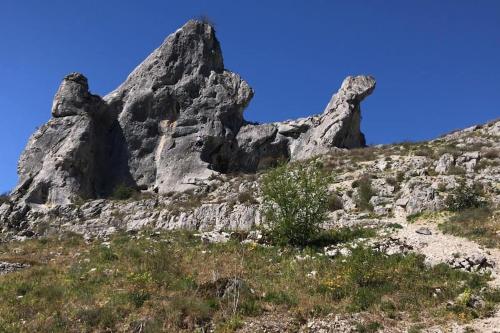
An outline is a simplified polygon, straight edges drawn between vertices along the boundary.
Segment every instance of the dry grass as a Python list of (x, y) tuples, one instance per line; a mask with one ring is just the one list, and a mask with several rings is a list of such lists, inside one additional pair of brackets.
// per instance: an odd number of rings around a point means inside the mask
[(500, 212), (486, 207), (468, 209), (460, 212), (459, 212), (452, 216), (445, 222), (439, 226), (444, 233), (448, 233), (459, 236), (466, 237), (486, 246), (500, 248)]
[[(317, 255), (315, 250), (271, 247), (233, 242), (216, 245), (204, 244), (187, 232), (165, 233), (161, 234), (145, 232), (137, 236), (117, 235), (108, 243), (95, 242), (87, 245), (79, 236), (67, 235), (57, 239), (33, 240), (22, 243), (3, 244), (0, 248), (0, 260), (31, 263), (31, 268), (0, 277), (0, 332), (95, 332), (99, 331), (120, 332), (138, 331), (151, 332), (188, 332), (214, 327), (216, 332), (230, 332), (241, 326), (243, 318), (260, 316), (266, 311), (293, 316), (297, 321), (333, 312), (342, 313), (365, 311), (373, 315), (398, 319), (409, 314), (415, 317), (432, 320), (467, 319), (487, 314), (498, 300), (492, 293), (486, 294), (487, 306), (479, 311), (465, 306), (446, 308), (446, 302), (453, 299), (467, 288), (476, 293), (487, 284), (485, 277), (452, 270), (446, 266), (426, 267), (421, 256), (385, 256), (359, 247), (351, 256), (332, 259)], [(344, 241), (365, 235), (340, 231), (329, 238)], [(442, 291), (437, 297), (431, 296), (436, 287)], [(315, 277), (307, 277), (312, 271), (316, 271)], [(299, 260), (298, 255), (308, 258)]]

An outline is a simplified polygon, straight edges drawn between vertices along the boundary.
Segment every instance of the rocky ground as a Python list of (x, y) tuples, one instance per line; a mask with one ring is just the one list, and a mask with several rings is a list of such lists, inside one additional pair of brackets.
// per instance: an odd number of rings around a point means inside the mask
[[(498, 212), (500, 200), (500, 120), (456, 132), (428, 142), (406, 143), (349, 150), (336, 150), (330, 154), (321, 156), (323, 168), (335, 176), (330, 186), (331, 197), (329, 219), (325, 225), (325, 229), (358, 228), (377, 230), (375, 237), (353, 239), (348, 242), (326, 247), (321, 251), (322, 255), (335, 259), (350, 255), (358, 247), (368, 247), (387, 255), (415, 253), (424, 255), (426, 263), (431, 266), (443, 264), (456, 270), (490, 276), (489, 288), (500, 288), (500, 223)], [(146, 228), (156, 230), (189, 229), (197, 232), (203, 243), (210, 244), (225, 243), (237, 237), (245, 244), (259, 244), (263, 238), (259, 231), (253, 231), (263, 224), (260, 208), (261, 199), (259, 181), (262, 173), (250, 174), (221, 174), (199, 184), (196, 191), (163, 195), (145, 192), (131, 192), (124, 198), (83, 201), (77, 204), (34, 206), (27, 216), (26, 222), (20, 229), (5, 224), (2, 234), (4, 242), (15, 242), (69, 232), (80, 234), (89, 242), (106, 239), (118, 232), (135, 233)], [(484, 317), (452, 320), (436, 323), (432, 321), (416, 322), (404, 317), (394, 320), (363, 312), (352, 314), (331, 314), (298, 322), (295, 317), (269, 311), (265, 315), (246, 318), (238, 327), (239, 332), (350, 332), (354, 331), (417, 332), (499, 332), (500, 314), (498, 310)], [(458, 213), (448, 212), (447, 198), (462, 186), (478, 192), (479, 198), (489, 209), (485, 222), (478, 230), (443, 229)], [(0, 263), (0, 274), (29, 268), (26, 262), (18, 263)], [(467, 301), (472, 308), (484, 306), (484, 299), (479, 295), (471, 295)], [(313, 279), (318, 273), (313, 270), (306, 274)], [(10, 209), (8, 201), (1, 206), (2, 210)], [(300, 255), (296, 260), (309, 260)], [(451, 299), (450, 306), (459, 301)]]
[[(500, 163), (499, 150), (500, 120), (481, 126), (477, 126), (427, 142), (417, 143), (406, 143), (349, 150), (338, 149), (331, 153), (320, 157), (324, 168), (334, 176), (330, 188), (332, 197), (330, 217), (325, 227), (390, 224), (394, 218), (410, 219), (424, 213), (445, 210), (445, 199), (463, 183), (480, 192), (481, 199), (491, 207), (498, 207), (500, 200)], [(3, 224), (3, 237), (41, 235), (62, 229), (84, 234), (88, 237), (101, 236), (120, 230), (135, 230), (147, 227), (162, 229), (229, 230), (249, 230), (261, 224), (260, 208), (261, 198), (259, 183), (260, 173), (219, 174), (199, 183), (196, 190), (159, 195), (151, 192), (131, 192), (124, 198), (81, 201), (75, 204), (57, 205), (33, 205), (21, 225)], [(7, 202), (0, 206), (0, 213), (8, 212), (14, 206)]]

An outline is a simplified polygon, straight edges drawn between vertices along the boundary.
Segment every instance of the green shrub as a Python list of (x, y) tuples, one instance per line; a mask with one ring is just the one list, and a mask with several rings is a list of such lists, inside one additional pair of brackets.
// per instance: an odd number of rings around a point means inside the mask
[(374, 229), (358, 227), (344, 227), (340, 228), (320, 231), (317, 235), (312, 238), (309, 244), (312, 247), (316, 247), (321, 248), (329, 245), (350, 242), (356, 239), (363, 238), (370, 238), (375, 236), (376, 232)]
[(150, 299), (151, 296), (149, 292), (143, 291), (133, 291), (128, 294), (129, 300), (133, 303), (136, 308), (138, 308), (142, 307), (145, 302)]
[(445, 203), (448, 210), (453, 211), (461, 211), (467, 209), (474, 208), (478, 208), (485, 205), (482, 199), (481, 193), (477, 186), (469, 186), (462, 182), (458, 187), (454, 189), (452, 193), (446, 198)]
[(491, 149), (487, 149), (483, 152), (482, 153), (482, 157), (488, 159), (494, 159), (500, 157), (500, 151), (499, 149), (489, 148)]
[(119, 184), (114, 190), (112, 196), (113, 199), (118, 200), (126, 200), (131, 198), (137, 194), (137, 190), (135, 188), (128, 186), (124, 184)]
[(273, 242), (282, 245), (288, 244), (305, 246), (318, 232), (320, 224), (325, 221), (328, 204), (327, 178), (318, 164), (314, 162), (308, 165), (299, 165), (294, 167), (290, 165), (282, 165), (270, 171), (264, 176), (261, 184), (264, 201), (263, 210), (269, 226), (269, 236)]
[(366, 324), (358, 323), (356, 325), (356, 332), (361, 333), (372, 333), (377, 332), (381, 329), (383, 329), (383, 325), (377, 322), (370, 322)]
[(6, 203), (10, 202), (10, 197), (8, 193), (2, 193), (4, 194), (0, 194), (0, 205), (4, 204), (2, 203)]
[(403, 172), (398, 172), (396, 175), (396, 181), (399, 183), (403, 182), (405, 178), (405, 173)]
[(386, 183), (389, 185), (393, 186), (395, 191), (399, 191), (400, 189), (400, 182), (397, 178), (393, 177), (387, 177), (386, 179)]
[(371, 185), (371, 180), (369, 176), (366, 175), (356, 181), (357, 185), (358, 197), (357, 203), (358, 207), (362, 210), (369, 210), (369, 211), (373, 210), (373, 207), (370, 202), (371, 197), (375, 195)]
[(337, 194), (335, 193), (333, 193), (329, 195), (328, 200), (328, 210), (330, 211), (334, 211), (343, 209), (343, 205), (342, 198)]
[(466, 170), (463, 168), (458, 166), (454, 166), (452, 165), (448, 170), (448, 175), (462, 175), (466, 174)]
[(238, 202), (242, 203), (243, 204), (249, 204), (247, 205), (257, 204), (258, 202), (252, 193), (248, 191), (243, 191), (238, 194)]

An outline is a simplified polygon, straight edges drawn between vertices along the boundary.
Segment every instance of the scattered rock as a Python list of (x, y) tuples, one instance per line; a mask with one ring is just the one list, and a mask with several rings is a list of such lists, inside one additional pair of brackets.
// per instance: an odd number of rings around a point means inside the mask
[(439, 159), (436, 166), (435, 171), (440, 174), (447, 174), (449, 170), (454, 163), (454, 157), (453, 155), (449, 153), (444, 153)]
[(355, 248), (357, 246), (354, 244), (341, 244), (337, 245), (331, 245), (324, 248), (324, 254), (329, 257), (344, 256), (348, 256), (352, 254), (351, 248)]
[(348, 316), (341, 316), (333, 314), (329, 314), (326, 318), (309, 319), (305, 325), (303, 325), (299, 331), (301, 333), (351, 333), (357, 331), (357, 325), (364, 322), (363, 318), (359, 315), (355, 314)]
[(371, 245), (374, 250), (388, 255), (401, 254), (405, 255), (409, 253), (415, 249), (413, 247), (402, 240), (398, 238), (386, 237), (387, 238), (372, 240)]
[(199, 236), (202, 242), (207, 243), (224, 243), (228, 242), (231, 238), (231, 234), (226, 232), (210, 231), (211, 232), (206, 232), (196, 235)]
[(487, 257), (481, 254), (477, 253), (473, 253), (469, 255), (456, 255), (451, 258), (447, 260), (447, 263), (454, 268), (472, 272), (487, 272), (494, 268), (496, 264), (494, 261), (487, 259)]
[(4, 262), (0, 262), (0, 275), (2, 275), (10, 273), (23, 269), (30, 267), (31, 266), (27, 264), (15, 263)]
[(417, 234), (426, 235), (432, 235), (432, 233), (429, 229), (425, 227), (422, 227), (420, 228), (415, 231)]

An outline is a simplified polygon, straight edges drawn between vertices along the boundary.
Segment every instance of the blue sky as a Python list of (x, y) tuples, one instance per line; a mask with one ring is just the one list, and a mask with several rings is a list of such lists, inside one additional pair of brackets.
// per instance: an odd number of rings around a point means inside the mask
[(257, 92), (245, 115), (248, 120), (264, 122), (305, 116), (321, 112), (346, 75), (371, 74), (377, 78), (377, 90), (364, 102), (362, 128), (370, 144), (427, 139), (455, 129), (494, 119), (500, 116), (500, 0), (353, 0), (347, 1), (325, 0), (256, 0), (250, 1), (220, 0), (143, 0), (139, 1), (105, 0), (68, 1), (64, 0), (3, 0), (0, 9), (0, 143), (0, 192), (10, 190), (16, 184), (16, 165), (18, 157), (35, 128), (49, 119), (52, 99), (62, 78), (69, 72), (78, 71), (87, 75), (93, 93), (104, 95), (114, 89), (164, 38), (191, 18), (205, 14), (215, 22), (227, 68), (241, 74)]

